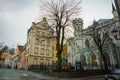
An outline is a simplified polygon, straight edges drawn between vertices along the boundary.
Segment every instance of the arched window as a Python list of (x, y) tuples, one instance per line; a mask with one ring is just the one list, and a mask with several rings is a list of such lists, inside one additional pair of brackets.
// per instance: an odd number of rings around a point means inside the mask
[(88, 49), (90, 46), (88, 38), (87, 40), (86, 38), (85, 45)]
[(84, 67), (86, 64), (86, 59), (85, 55), (82, 55), (81, 65), (82, 64)]
[(110, 65), (110, 58), (108, 54), (107, 53), (103, 54), (105, 55), (107, 65)]
[(94, 55), (93, 53), (91, 57), (92, 61), (92, 66), (96, 66), (97, 65), (97, 61), (95, 53)]

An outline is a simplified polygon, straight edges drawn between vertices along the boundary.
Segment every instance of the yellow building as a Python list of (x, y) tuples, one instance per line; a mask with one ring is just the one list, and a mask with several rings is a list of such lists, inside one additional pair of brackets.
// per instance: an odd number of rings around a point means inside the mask
[(68, 66), (67, 59), (68, 56), (67, 51), (67, 44), (64, 44), (63, 46), (63, 50), (61, 55), (62, 61), (62, 66), (64, 67)]
[(63, 48), (62, 54), (65, 56), (67, 56), (67, 44), (65, 44), (64, 43)]
[(53, 40), (53, 63), (56, 63), (58, 60), (57, 56), (56, 43), (57, 43), (55, 37)]
[[(55, 38), (54, 40), (53, 38), (53, 63), (56, 63), (58, 61), (57, 54), (56, 43), (57, 43)], [(63, 46), (63, 50), (61, 56), (62, 58), (66, 58), (67, 56), (67, 44), (64, 44)]]

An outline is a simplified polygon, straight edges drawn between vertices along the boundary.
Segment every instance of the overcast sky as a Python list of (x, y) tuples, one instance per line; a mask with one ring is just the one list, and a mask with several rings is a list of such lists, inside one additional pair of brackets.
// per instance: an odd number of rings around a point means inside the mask
[[(0, 42), (4, 41), (5, 43), (6, 44), (11, 47), (15, 47), (17, 43), (21, 45), (24, 45), (26, 43), (27, 35), (27, 30), (31, 27), (31, 23), (36, 21), (40, 19), (40, 17), (39, 0), (0, 0)], [(81, 5), (82, 9), (81, 15), (77, 17), (81, 17), (84, 21), (84, 28), (85, 28), (92, 23), (94, 19), (97, 20), (101, 18), (102, 19), (108, 19), (113, 17), (111, 11), (112, 13), (111, 0), (83, 0)]]

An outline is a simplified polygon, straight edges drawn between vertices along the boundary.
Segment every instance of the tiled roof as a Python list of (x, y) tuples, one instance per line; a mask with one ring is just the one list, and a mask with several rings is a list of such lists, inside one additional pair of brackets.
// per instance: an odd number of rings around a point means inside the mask
[(100, 19), (96, 22), (99, 24), (101, 24), (110, 20), (112, 19)]

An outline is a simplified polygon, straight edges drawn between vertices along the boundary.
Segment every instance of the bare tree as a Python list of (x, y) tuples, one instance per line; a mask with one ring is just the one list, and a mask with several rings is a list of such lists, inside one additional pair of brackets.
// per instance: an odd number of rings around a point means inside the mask
[(58, 70), (61, 71), (62, 69), (61, 63), (62, 63), (61, 57), (62, 49), (63, 51), (63, 46), (65, 35), (65, 29), (67, 25), (68, 27), (69, 22), (73, 16), (74, 17), (77, 13), (77, 16), (79, 12), (80, 14), (81, 8), (80, 6), (81, 0), (49, 0), (51, 1), (45, 0), (40, 0), (41, 4), (40, 8), (41, 8), (45, 15), (46, 14), (48, 16), (49, 20), (53, 21), (54, 23), (55, 32), (56, 34), (55, 33), (57, 43), (56, 46), (57, 46), (57, 50), (58, 64)]
[(107, 33), (108, 31), (105, 32), (105, 33), (101, 33), (101, 28), (99, 27), (98, 29), (97, 25), (98, 27), (98, 24), (95, 20), (93, 24), (93, 25), (89, 32), (90, 33), (86, 33), (90, 36), (91, 36), (97, 47), (100, 53), (101, 57), (104, 62), (105, 70), (108, 71), (108, 67), (106, 57), (104, 53), (104, 48), (105, 42), (107, 38), (108, 34)]

